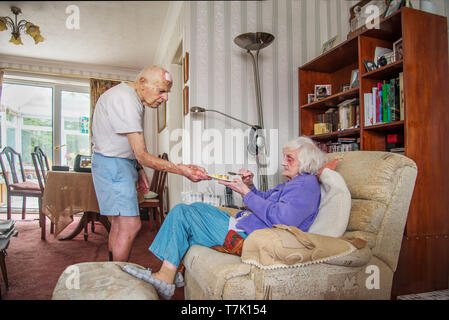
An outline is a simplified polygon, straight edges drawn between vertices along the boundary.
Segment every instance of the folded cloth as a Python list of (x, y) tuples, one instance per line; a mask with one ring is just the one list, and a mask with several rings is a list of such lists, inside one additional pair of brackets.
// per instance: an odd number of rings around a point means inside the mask
[(161, 297), (167, 300), (171, 298), (174, 294), (175, 284), (169, 284), (155, 278), (151, 274), (151, 270), (147, 270), (130, 265), (125, 265), (121, 268), (126, 272), (137, 278), (149, 283), (153, 285), (156, 290)]

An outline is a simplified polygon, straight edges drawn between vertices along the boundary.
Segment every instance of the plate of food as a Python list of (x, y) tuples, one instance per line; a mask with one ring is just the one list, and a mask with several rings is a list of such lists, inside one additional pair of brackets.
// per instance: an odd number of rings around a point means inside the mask
[(208, 176), (212, 178), (212, 179), (221, 181), (232, 182), (229, 178), (229, 176), (225, 174), (212, 174), (214, 175), (210, 175)]

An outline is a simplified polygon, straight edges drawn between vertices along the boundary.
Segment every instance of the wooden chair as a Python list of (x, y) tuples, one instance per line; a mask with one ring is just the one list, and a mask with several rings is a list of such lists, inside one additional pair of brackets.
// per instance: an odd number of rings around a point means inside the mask
[(27, 181), (25, 174), (21, 155), (12, 148), (7, 145), (0, 153), (0, 163), (7, 190), (7, 220), (11, 219), (11, 197), (16, 196), (23, 197), (22, 215), (22, 219), (25, 219), (26, 213), (26, 197), (36, 197), (41, 198), (42, 194), (39, 185), (31, 181)]
[[(48, 158), (40, 146), (36, 146), (33, 153), (31, 155), (36, 175), (41, 193), (44, 194), (44, 190), (46, 182), (47, 174), (50, 169)], [(45, 215), (41, 214), (41, 209), (42, 202), (39, 198), (39, 207), (40, 221), (42, 217), (41, 225), (41, 229), (43, 223), (43, 235), (45, 240)], [(54, 232), (54, 224), (55, 223), (51, 222), (50, 233), (53, 234)]]
[[(158, 195), (154, 198), (148, 199), (144, 198), (139, 204), (140, 208), (149, 208), (153, 211), (154, 209), (154, 219), (156, 227), (158, 231), (164, 220), (164, 191), (166, 180), (167, 172), (165, 172), (154, 170), (153, 176), (150, 187), (150, 191), (152, 191)], [(158, 157), (168, 161), (168, 155), (165, 153)], [(149, 215), (153, 217), (153, 214)]]

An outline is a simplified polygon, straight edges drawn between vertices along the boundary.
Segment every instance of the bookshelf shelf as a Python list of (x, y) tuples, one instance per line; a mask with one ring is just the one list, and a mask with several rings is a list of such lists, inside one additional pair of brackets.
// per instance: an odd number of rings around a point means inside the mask
[(387, 132), (393, 130), (404, 129), (404, 121), (394, 121), (396, 122), (384, 123), (374, 125), (366, 126), (364, 128), (365, 131), (385, 131)]
[[(416, 162), (418, 174), (409, 210), (397, 269), (394, 275), (392, 294), (393, 300), (397, 295), (432, 291), (447, 287), (447, 280), (449, 276), (449, 259), (441, 259), (449, 253), (449, 243), (447, 239), (449, 232), (449, 197), (445, 196), (449, 188), (449, 151), (445, 146), (445, 140), (449, 135), (449, 113), (447, 107), (449, 91), (448, 26), (446, 17), (404, 7), (380, 21), (380, 29), (364, 30), (350, 37), (338, 46), (298, 68), (299, 102), (299, 134), (309, 136), (324, 147), (337, 144), (340, 137), (356, 138), (360, 150), (373, 151), (386, 151), (388, 138), (393, 139), (394, 135), (403, 136), (404, 155)], [(399, 79), (403, 95), (402, 121), (397, 121), (365, 126), (365, 93), (367, 98), (379, 84), (392, 85), (391, 79)], [(367, 73), (363, 60), (374, 61), (375, 47), (391, 48), (398, 39), (402, 39), (403, 59)], [(343, 101), (355, 98), (359, 99), (359, 110), (355, 113), (360, 127), (335, 132), (335, 122), (341, 122), (339, 110), (331, 110)], [(350, 82), (351, 74), (356, 68), (360, 71), (358, 88), (335, 94), (323, 100), (308, 104), (307, 95), (314, 92), (314, 86), (318, 84), (330, 84), (334, 93), (342, 86)], [(315, 125), (318, 121), (323, 124), (332, 121), (333, 132), (314, 135)], [(433, 235), (438, 236), (430, 241), (425, 235)], [(367, 102), (368, 111), (373, 111), (371, 103)], [(422, 264), (422, 256), (426, 256), (426, 265)], [(316, 126), (318, 130), (327, 128)], [(353, 118), (349, 128), (354, 125)]]
[(403, 60), (400, 60), (375, 70), (362, 74), (362, 78), (379, 80), (386, 79), (396, 76), (401, 72), (403, 71)]
[(358, 97), (359, 93), (359, 87), (358, 87), (351, 89), (347, 90), (317, 101), (301, 106), (301, 108), (313, 108), (317, 109), (333, 107), (342, 102), (349, 99), (353, 98)]
[(327, 133), (308, 136), (311, 138), (315, 140), (331, 140), (336, 139), (340, 137), (359, 136), (360, 134), (360, 128), (353, 128), (349, 129)]

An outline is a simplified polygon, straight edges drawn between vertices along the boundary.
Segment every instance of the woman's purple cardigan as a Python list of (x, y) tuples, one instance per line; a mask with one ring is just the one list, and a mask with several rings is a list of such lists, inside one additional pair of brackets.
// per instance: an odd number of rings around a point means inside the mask
[(282, 224), (297, 227), (306, 233), (317, 216), (319, 207), (321, 194), (318, 180), (315, 175), (305, 174), (301, 174), (287, 182), (279, 185), (272, 189), (266, 192), (262, 192), (253, 187), (251, 191), (242, 199), (246, 205), (252, 212), (245, 216), (245, 211), (239, 212), (235, 218), (243, 217), (238, 222), (236, 227), (244, 230), (248, 235), (256, 229), (271, 228), (276, 224)]

